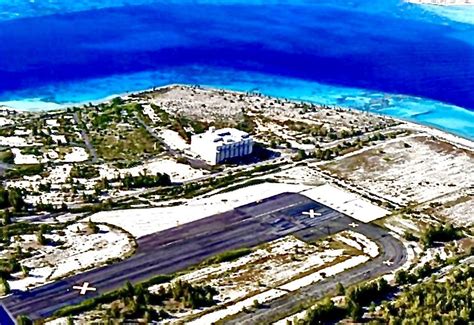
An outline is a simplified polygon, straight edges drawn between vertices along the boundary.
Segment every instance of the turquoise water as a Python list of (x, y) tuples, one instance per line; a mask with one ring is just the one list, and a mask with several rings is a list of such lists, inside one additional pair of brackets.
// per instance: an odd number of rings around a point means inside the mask
[(445, 18), (445, 22), (448, 24), (452, 21), (468, 24), (474, 24), (474, 6), (431, 6), (425, 5), (421, 7), (427, 11), (432, 13), (440, 17)]
[(103, 99), (110, 96), (172, 83), (196, 84), (245, 91), (256, 90), (269, 95), (373, 111), (437, 127), (468, 138), (474, 138), (474, 8), (436, 8), (406, 4), (396, 0), (340, 0), (312, 2), (306, 1), (155, 1), (151, 0), (81, 1), (40, 0), (30, 1), (0, 1), (0, 101), (7, 105), (30, 110), (41, 110)]

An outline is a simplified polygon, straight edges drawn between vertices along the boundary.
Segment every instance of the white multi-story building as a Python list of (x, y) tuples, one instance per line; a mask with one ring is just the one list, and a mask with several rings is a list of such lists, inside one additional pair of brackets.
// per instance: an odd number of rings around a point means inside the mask
[(200, 134), (193, 135), (191, 138), (191, 151), (199, 155), (204, 160), (211, 164), (218, 164), (228, 159), (232, 158), (245, 156), (251, 154), (253, 150), (253, 139), (249, 134), (243, 131), (231, 128), (217, 129), (211, 127), (207, 132)]

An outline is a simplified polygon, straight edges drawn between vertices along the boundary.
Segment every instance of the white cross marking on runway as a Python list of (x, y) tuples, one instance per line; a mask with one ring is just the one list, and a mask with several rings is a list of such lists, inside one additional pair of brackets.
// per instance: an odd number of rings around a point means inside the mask
[(359, 226), (359, 224), (352, 222), (353, 223), (349, 224), (350, 227), (355, 228)]
[(388, 266), (390, 266), (394, 263), (390, 260), (385, 260), (387, 261), (383, 261), (383, 265), (384, 264)]
[(310, 219), (311, 218), (315, 218), (316, 216), (320, 216), (323, 214), (315, 212), (314, 209), (312, 209), (310, 210), (301, 214), (306, 215), (308, 215)]
[(98, 289), (91, 287), (89, 287), (90, 283), (88, 282), (84, 282), (82, 286), (73, 286), (73, 289), (78, 290), (80, 290), (79, 294), (84, 295), (88, 292), (86, 291), (95, 291)]

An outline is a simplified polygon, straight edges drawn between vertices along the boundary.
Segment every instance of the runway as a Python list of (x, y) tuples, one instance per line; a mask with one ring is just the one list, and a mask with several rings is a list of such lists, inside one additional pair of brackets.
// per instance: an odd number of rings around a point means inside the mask
[[(1, 300), (14, 316), (27, 315), (33, 319), (48, 317), (62, 307), (77, 304), (84, 300), (121, 287), (128, 281), (135, 283), (148, 279), (159, 274), (170, 274), (184, 269), (222, 252), (243, 247), (253, 247), (293, 233), (304, 240), (313, 240), (349, 228), (349, 224), (356, 221), (349, 217), (299, 194), (293, 193), (284, 193), (264, 200), (246, 205), (227, 212), (215, 215), (138, 239), (138, 248), (135, 255), (124, 261), (89, 271), (25, 292), (16, 292), (11, 296)], [(87, 281), (98, 290), (82, 296), (71, 288), (75, 285), (81, 285)], [(391, 258), (404, 254), (403, 245), (397, 240), (398, 245)], [(374, 227), (378, 230), (377, 236), (386, 235), (380, 228)], [(373, 231), (374, 226), (364, 225), (368, 227)]]
[[(276, 315), (283, 315), (298, 308), (310, 298), (315, 300), (321, 299), (336, 289), (336, 285), (340, 283), (347, 287), (363, 281), (369, 280), (390, 272), (400, 267), (406, 262), (407, 258), (406, 250), (402, 243), (397, 239), (390, 235), (384, 230), (377, 226), (369, 224), (361, 224), (354, 230), (359, 233), (363, 234), (380, 245), (380, 255), (369, 261), (346, 271), (318, 282), (302, 288), (292, 293), (273, 300), (251, 313), (240, 313), (225, 324), (244, 324), (248, 325), (257, 324), (267, 324), (274, 321), (273, 317)], [(389, 265), (385, 264), (389, 261)]]

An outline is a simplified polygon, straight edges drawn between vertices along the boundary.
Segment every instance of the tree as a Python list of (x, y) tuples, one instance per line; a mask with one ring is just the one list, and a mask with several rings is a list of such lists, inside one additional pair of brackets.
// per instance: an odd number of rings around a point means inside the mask
[(12, 221), (11, 218), (11, 214), (9, 210), (7, 208), (5, 211), (4, 209), (3, 216), (3, 225), (10, 225)]
[(349, 309), (350, 317), (351, 317), (353, 321), (360, 321), (363, 315), (363, 310), (360, 304), (352, 301), (349, 304)]
[(8, 196), (8, 192), (5, 188), (1, 187), (0, 188), (0, 208), (5, 208), (9, 207)]
[(36, 234), (37, 241), (39, 245), (44, 245), (46, 244), (46, 240), (44, 236), (43, 230), (41, 228)]
[(408, 272), (404, 270), (400, 270), (396, 272), (395, 276), (395, 280), (397, 284), (402, 285), (408, 283)]
[(330, 160), (332, 155), (332, 153), (330, 149), (328, 149), (324, 150), (324, 151), (322, 159), (325, 160)]
[(456, 228), (451, 224), (446, 224), (448, 225), (444, 225), (430, 226), (428, 227), (420, 238), (425, 247), (431, 247), (437, 241), (445, 242), (457, 239), (462, 237), (462, 233), (460, 229)]
[(404, 238), (409, 241), (415, 241), (418, 239), (410, 232), (405, 232), (404, 234)]
[(130, 281), (127, 281), (125, 285), (125, 288), (124, 289), (128, 296), (131, 297), (135, 295), (135, 289), (133, 285), (132, 285)]
[(123, 104), (123, 99), (120, 97), (117, 97), (113, 98), (111, 102), (113, 106), (118, 106)]
[(21, 190), (16, 188), (13, 188), (8, 191), (8, 200), (11, 207), (13, 207), (14, 211), (17, 212), (21, 211), (25, 204)]
[(338, 307), (336, 307), (332, 300), (327, 298), (322, 301), (309, 310), (304, 320), (303, 324), (322, 324), (341, 317), (345, 317), (345, 311)]
[(145, 322), (145, 323), (149, 324), (152, 323), (152, 319), (153, 321), (151, 313), (149, 311), (145, 311), (144, 316), (143, 314), (143, 318)]
[(9, 149), (6, 150), (1, 152), (0, 153), (0, 161), (4, 163), (10, 164), (14, 164), (14, 160), (15, 156), (11, 150)]
[(27, 277), (29, 274), (29, 268), (23, 265), (21, 265), (21, 270), (24, 277)]
[(88, 227), (93, 234), (95, 234), (99, 233), (100, 229), (95, 222), (93, 222), (90, 218), (88, 222)]
[(10, 237), (9, 232), (7, 227), (4, 227), (2, 233), (2, 242), (7, 243), (9, 243), (10, 239)]
[(254, 308), (258, 309), (262, 307), (262, 305), (256, 298), (253, 302), (253, 304)]
[(7, 295), (10, 293), (10, 287), (8, 282), (5, 278), (1, 277), (0, 278), (0, 296)]
[(33, 323), (28, 317), (24, 315), (21, 315), (16, 318), (17, 325), (32, 325)]
[(426, 263), (424, 264), (416, 270), (416, 275), (418, 279), (424, 278), (432, 273), (433, 269), (431, 265), (428, 263)]
[(412, 324), (426, 323), (453, 324), (468, 324), (474, 317), (474, 309), (472, 303), (472, 299), (474, 271), (474, 267), (470, 266), (462, 266), (455, 269), (443, 277), (444, 281), (440, 282), (435, 279), (431, 279), (406, 289), (391, 302), (384, 305), (383, 311), (383, 318), (391, 324), (399, 324), (403, 323)]
[(146, 306), (149, 302), (149, 296), (148, 291), (145, 290), (141, 284), (135, 287), (135, 300), (137, 303), (137, 304)]
[(390, 287), (387, 281), (382, 276), (377, 283), (377, 290), (379, 293), (383, 293), (387, 291)]
[(368, 310), (372, 313), (375, 312), (377, 305), (376, 306), (375, 302), (371, 302), (371, 303)]
[(293, 159), (293, 160), (298, 161), (299, 161), (303, 160), (307, 158), (307, 155), (305, 151), (301, 149), (299, 150), (298, 151), (296, 155)]
[(345, 293), (345, 289), (343, 285), (341, 284), (343, 283), (338, 282), (336, 286), (336, 294), (339, 295), (344, 295)]

